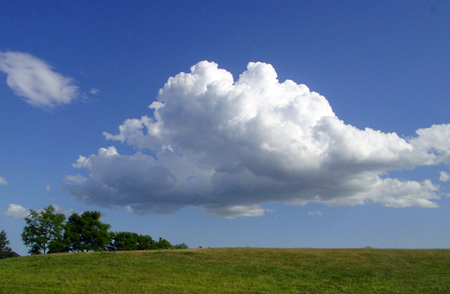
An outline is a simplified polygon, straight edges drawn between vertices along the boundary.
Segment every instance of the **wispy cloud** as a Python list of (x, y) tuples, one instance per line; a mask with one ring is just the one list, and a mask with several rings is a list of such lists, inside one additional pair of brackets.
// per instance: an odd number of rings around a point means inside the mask
[(8, 182), (6, 181), (7, 180), (1, 177), (0, 178), (0, 184), (3, 185), (8, 185)]
[(321, 216), (322, 214), (322, 212), (320, 211), (310, 211), (309, 210), (308, 215), (313, 216)]
[(60, 206), (56, 204), (51, 204), (55, 209), (56, 212), (59, 213), (66, 215), (70, 215), (74, 213), (76, 212), (72, 209), (65, 209), (65, 208)]
[(173, 213), (186, 206), (195, 206), (220, 217), (259, 216), (267, 212), (261, 205), (271, 202), (280, 202), (290, 205), (304, 205), (311, 201), (331, 205), (357, 205), (376, 203), (391, 207), (438, 207), (434, 200), (439, 199), (439, 186), (429, 181), (409, 181), (387, 177), (389, 171), (407, 169), (422, 165), (450, 164), (450, 125), (438, 125), (418, 130), (416, 137), (405, 139), (394, 133), (386, 133), (368, 128), (362, 130), (346, 124), (336, 116), (325, 97), (309, 90), (307, 86), (288, 80), (280, 84), (273, 66), (263, 63), (251, 63), (235, 82), (231, 73), (218, 68), (217, 64), (204, 61), (193, 66), (190, 73), (182, 73), (170, 78), (159, 92), (156, 102), (150, 104), (154, 116), (128, 119), (120, 126), (118, 134), (104, 134), (107, 139), (124, 142), (138, 149), (137, 154), (127, 155), (120, 154), (115, 147), (101, 148), (98, 153), (86, 157), (80, 156), (74, 167), (89, 171), (89, 178), (64, 186), (65, 190), (81, 201), (102, 206), (126, 209), (135, 213)]
[(99, 93), (101, 91), (95, 88), (92, 88), (89, 92), (90, 94), (94, 94), (95, 95)]
[(15, 94), (23, 98), (29, 104), (36, 107), (52, 108), (58, 105), (70, 103), (79, 96), (78, 88), (72, 79), (63, 76), (55, 71), (45, 62), (27, 53), (15, 52), (0, 52), (0, 71), (7, 73), (7, 85), (13, 90)]
[(84, 182), (88, 179), (78, 174), (76, 175), (69, 175), (65, 177), (64, 181), (68, 184), (79, 184)]

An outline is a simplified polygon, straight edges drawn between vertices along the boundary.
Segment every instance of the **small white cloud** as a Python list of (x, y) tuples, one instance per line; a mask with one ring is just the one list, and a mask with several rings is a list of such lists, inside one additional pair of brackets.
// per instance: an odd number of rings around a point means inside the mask
[(46, 191), (51, 191), (51, 186), (50, 185), (46, 185)]
[(29, 210), (24, 207), (20, 205), (14, 204), (9, 204), (9, 208), (8, 209), (5, 213), (6, 216), (15, 218), (19, 219), (22, 218), (27, 217), (29, 213), (28, 211)]
[(3, 185), (8, 185), (8, 182), (6, 181), (7, 180), (1, 177), (0, 178), (0, 184)]
[(447, 173), (443, 171), (438, 172), (440, 173), (440, 177), (439, 180), (443, 182), (446, 182), (450, 180), (450, 174)]
[(310, 211), (309, 210), (308, 215), (313, 216), (321, 216), (322, 214), (322, 212), (318, 211)]
[(99, 93), (101, 91), (99, 89), (93, 88), (89, 91), (90, 94), (94, 94), (95, 95)]
[(88, 179), (78, 174), (76, 175), (69, 175), (65, 177), (64, 181), (68, 184), (80, 184), (86, 181)]
[(78, 88), (72, 79), (63, 76), (52, 69), (47, 63), (27, 53), (15, 52), (0, 52), (0, 71), (7, 73), (7, 84), (14, 92), (17, 95), (24, 98), (27, 103), (35, 107), (52, 108), (58, 105), (67, 104), (79, 96)]

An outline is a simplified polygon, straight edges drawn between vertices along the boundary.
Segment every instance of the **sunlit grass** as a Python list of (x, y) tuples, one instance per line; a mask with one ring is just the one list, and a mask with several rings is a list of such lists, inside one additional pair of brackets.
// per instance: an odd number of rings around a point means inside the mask
[(249, 248), (219, 248), (158, 251), (83, 253), (33, 256), (0, 260), (0, 293), (450, 293), (450, 250), (408, 250), (374, 249), (271, 249)]

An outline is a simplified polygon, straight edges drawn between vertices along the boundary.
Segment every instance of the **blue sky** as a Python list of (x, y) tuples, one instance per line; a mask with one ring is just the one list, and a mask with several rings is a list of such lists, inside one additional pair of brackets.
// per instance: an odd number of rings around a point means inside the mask
[(313, 247), (448, 248), (450, 241), (449, 223), (450, 105), (450, 4), (446, 1), (163, 1), (93, 1), (6, 1), (0, 12), (0, 205), (0, 229), (6, 230), (12, 248), (21, 254), (27, 254), (20, 238), (27, 209), (39, 210), (53, 203), (63, 213), (100, 210), (114, 231), (132, 231), (195, 247), (253, 246), (258, 247)]

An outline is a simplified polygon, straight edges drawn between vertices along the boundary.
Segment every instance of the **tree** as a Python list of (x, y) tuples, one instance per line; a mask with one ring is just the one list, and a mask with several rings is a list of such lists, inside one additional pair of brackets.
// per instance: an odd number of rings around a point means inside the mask
[[(66, 218), (63, 214), (57, 213), (54, 207), (50, 205), (41, 211), (29, 210), (29, 216), (25, 218), (26, 224), (22, 234), (22, 239), (25, 245), (30, 247), (29, 253), (34, 254), (64, 252), (78, 252), (99, 251), (106, 250), (110, 251), (141, 250), (171, 249), (175, 248), (167, 240), (160, 238), (156, 243), (150, 236), (129, 232), (108, 232), (111, 226), (100, 221), (101, 213), (97, 211), (87, 211), (81, 214), (73, 213), (66, 222)], [(174, 246), (179, 249), (189, 248), (183, 243)], [(5, 242), (9, 243), (4, 235)]]
[(65, 214), (57, 213), (53, 206), (50, 205), (39, 212), (30, 209), (29, 216), (25, 218), (26, 223), (22, 235), (22, 239), (25, 245), (30, 248), (29, 253), (34, 254), (62, 252), (65, 251), (63, 236), (65, 218)]
[(153, 250), (157, 249), (157, 243), (148, 235), (139, 235), (138, 240), (137, 246), (138, 250)]
[(121, 251), (144, 250), (153, 250), (158, 249), (157, 244), (150, 236), (146, 235), (141, 235), (136, 233), (130, 232), (111, 232), (110, 235), (110, 243), (107, 247), (107, 251)]
[(6, 234), (4, 230), (3, 229), (0, 233), (0, 259), (9, 258), (9, 257), (13, 257), (15, 256), (11, 248), (8, 246), (10, 242), (9, 241), (6, 236)]
[(188, 245), (184, 244), (186, 243), (183, 243), (179, 244), (173, 245), (172, 249), (187, 249), (189, 248)]
[(173, 249), (173, 245), (172, 247), (171, 243), (164, 239), (160, 237), (158, 242), (156, 244), (157, 249)]
[(80, 215), (75, 213), (70, 216), (66, 224), (64, 238), (68, 245), (68, 249), (75, 252), (78, 251), (99, 251), (106, 250), (106, 246), (110, 243), (110, 236), (108, 231), (111, 225), (100, 222), (101, 213), (97, 211), (87, 211)]
[(131, 251), (138, 250), (138, 245), (137, 247), (139, 235), (137, 233), (127, 232), (113, 232), (111, 233), (110, 234), (110, 243), (107, 247), (108, 252), (109, 251)]

